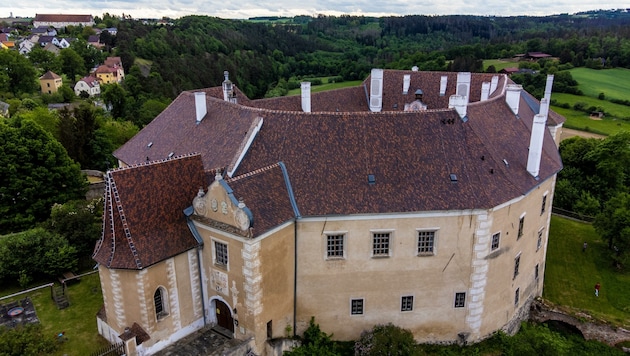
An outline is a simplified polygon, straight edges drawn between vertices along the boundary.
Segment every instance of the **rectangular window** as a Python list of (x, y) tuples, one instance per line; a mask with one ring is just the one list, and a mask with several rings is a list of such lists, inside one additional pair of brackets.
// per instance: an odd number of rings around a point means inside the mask
[(524, 222), (524, 217), (526, 216), (522, 216), (521, 218), (520, 216), (519, 222), (517, 238), (518, 239), (523, 236)]
[(380, 233), (372, 233), (373, 239), (373, 256), (377, 256), (381, 257), (385, 256), (389, 256), (390, 250), (390, 232), (384, 232)]
[(546, 194), (544, 195), (543, 195), (541, 207), (541, 216), (544, 213), (546, 208), (547, 194)]
[(218, 265), (223, 266), (227, 266), (228, 264), (228, 248), (227, 244), (216, 241), (214, 242), (215, 252), (215, 264)]
[(543, 230), (539, 230), (538, 233), (537, 243), (537, 247), (536, 251), (538, 251), (542, 246), (542, 242)]
[(351, 302), (351, 315), (361, 315), (363, 314), (364, 304), (364, 300), (362, 299), (352, 299)]
[(515, 292), (514, 303), (515, 306), (518, 306), (520, 295), (520, 288), (517, 288)]
[(401, 300), (401, 311), (412, 311), (413, 309), (413, 296), (403, 296)]
[(534, 276), (536, 281), (538, 281), (539, 277), (539, 264), (536, 264), (535, 268), (535, 272)]
[(466, 305), (465, 304), (466, 293), (460, 292), (455, 294), (455, 298), (454, 305), (455, 308), (462, 308)]
[(327, 258), (344, 258), (344, 242), (345, 234), (336, 234), (334, 235), (327, 235)]
[(515, 258), (514, 263), (514, 271), (513, 278), (517, 278), (516, 277), (519, 273), (520, 258), (520, 254)]
[(493, 233), (492, 239), (491, 250), (495, 250), (499, 247), (500, 237), (500, 233), (495, 233), (494, 235)]
[(435, 231), (418, 231), (417, 252), (419, 256), (423, 256), (434, 255), (435, 239)]

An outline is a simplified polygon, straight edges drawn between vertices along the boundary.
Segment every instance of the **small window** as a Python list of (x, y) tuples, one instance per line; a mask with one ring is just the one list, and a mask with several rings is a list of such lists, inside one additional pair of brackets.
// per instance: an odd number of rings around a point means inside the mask
[(215, 251), (215, 264), (220, 266), (227, 267), (228, 263), (228, 248), (227, 244), (218, 241), (214, 241)]
[(333, 258), (344, 258), (344, 242), (345, 234), (336, 234), (334, 235), (327, 235), (327, 257), (332, 259)]
[(425, 256), (434, 255), (435, 239), (435, 231), (418, 231), (417, 252), (419, 256)]
[(524, 217), (526, 216), (521, 216), (519, 220), (519, 222), (517, 238), (518, 240), (521, 236), (522, 238), (524, 227)]
[(517, 278), (515, 277), (519, 274), (520, 256), (521, 258), (520, 254), (515, 258), (514, 263), (514, 271), (513, 278)]
[(545, 211), (546, 209), (547, 195), (546, 193), (545, 195), (543, 195), (541, 207), (541, 216)]
[(536, 264), (535, 268), (535, 272), (534, 276), (536, 281), (538, 281), (539, 277), (539, 264)]
[(542, 229), (538, 231), (537, 243), (537, 247), (536, 251), (540, 250), (541, 246), (542, 248), (542, 243), (543, 231)]
[(50, 88), (50, 83), (46, 83), (48, 88), (49, 86)]
[(517, 288), (515, 292), (514, 301), (514, 305), (517, 306), (518, 306), (519, 302), (520, 294), (520, 288)]
[(364, 304), (364, 300), (362, 299), (352, 299), (351, 302), (351, 315), (361, 315), (363, 314)]
[(384, 257), (389, 256), (390, 250), (390, 232), (386, 232), (382, 233), (372, 233), (373, 239), (373, 256)]
[(492, 237), (491, 250), (495, 250), (498, 249), (500, 241), (500, 231), (499, 233), (495, 233)]
[(455, 294), (455, 298), (454, 307), (457, 308), (462, 308), (466, 305), (465, 304), (466, 293), (462, 292), (459, 292)]
[(412, 311), (413, 309), (413, 296), (403, 296), (401, 300), (401, 311)]
[(154, 302), (155, 312), (157, 320), (159, 320), (167, 316), (168, 314), (165, 301), (166, 301), (166, 291), (161, 287), (160, 287), (155, 291), (154, 296)]
[(267, 322), (266, 329), (267, 335), (267, 339), (272, 339), (273, 335), (272, 320), (271, 320)]

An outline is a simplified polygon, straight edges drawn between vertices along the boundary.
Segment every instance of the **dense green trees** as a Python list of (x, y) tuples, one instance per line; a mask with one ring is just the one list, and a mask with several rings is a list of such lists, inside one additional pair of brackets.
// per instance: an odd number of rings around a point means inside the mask
[(46, 220), (54, 203), (62, 203), (72, 199), (82, 198), (85, 194), (87, 182), (79, 169), (79, 165), (72, 161), (63, 147), (56, 139), (37, 124), (28, 120), (21, 120), (12, 126), (0, 121), (0, 181), (4, 183), (0, 187), (0, 234), (18, 231), (31, 227), (34, 223)]
[(36, 72), (33, 66), (26, 57), (22, 56), (18, 51), (12, 51), (0, 50), (0, 68), (4, 68), (0, 73), (0, 92), (10, 92), (14, 94), (23, 93), (31, 93), (35, 91), (36, 85), (35, 78)]
[(54, 354), (58, 346), (56, 340), (43, 331), (43, 327), (39, 324), (30, 324), (12, 329), (0, 327), (0, 355), (7, 356), (33, 356)]

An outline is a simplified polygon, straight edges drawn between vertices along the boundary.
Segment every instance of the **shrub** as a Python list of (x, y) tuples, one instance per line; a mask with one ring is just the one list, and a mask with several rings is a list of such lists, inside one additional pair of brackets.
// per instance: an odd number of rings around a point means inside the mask
[(360, 338), (355, 344), (355, 355), (361, 356), (396, 355), (406, 356), (419, 355), (415, 341), (411, 332), (390, 323), (386, 325), (376, 325), (372, 330), (363, 332)]

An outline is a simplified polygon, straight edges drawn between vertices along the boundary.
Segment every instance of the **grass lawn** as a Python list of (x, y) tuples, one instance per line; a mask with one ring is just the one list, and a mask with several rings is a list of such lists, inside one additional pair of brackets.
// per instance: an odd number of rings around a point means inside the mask
[[(556, 304), (566, 307), (575, 312), (584, 311), (598, 318), (605, 319), (614, 323), (630, 327), (630, 274), (617, 272), (611, 264), (606, 243), (599, 238), (592, 225), (554, 216), (551, 221), (545, 276), (544, 290), (543, 297)], [(594, 286), (598, 281), (601, 285), (600, 296), (596, 297), (594, 293)], [(582, 252), (582, 243), (587, 241), (588, 245), (586, 252)]]
[[(606, 100), (600, 100), (595, 97), (585, 96), (579, 96), (571, 94), (561, 93), (552, 93), (552, 100), (556, 100), (557, 104), (567, 103), (573, 107), (574, 104), (579, 102), (583, 103), (588, 107), (594, 106), (595, 107), (600, 107), (609, 115), (619, 119), (630, 119), (630, 106), (616, 104)], [(583, 87), (580, 84), (580, 89)], [(629, 88), (628, 92), (630, 92)]]
[[(311, 93), (315, 93), (318, 92), (347, 87), (357, 86), (364, 82), (359, 80), (357, 81), (349, 81), (328, 83), (328, 78), (322, 78), (322, 85), (311, 85)], [(298, 88), (297, 89), (293, 89), (288, 92), (286, 96), (295, 95), (299, 95), (302, 89)]]
[(501, 69), (512, 67), (517, 68), (518, 68), (519, 63), (515, 60), (507, 59), (494, 59), (490, 60), (484, 60), (483, 63), (484, 71), (492, 64), (495, 68), (498, 73)]
[[(89, 355), (102, 347), (110, 344), (98, 334), (96, 323), (96, 314), (100, 309), (103, 303), (98, 272), (90, 275), (81, 277), (81, 281), (68, 286), (66, 291), (70, 304), (68, 308), (59, 310), (51, 298), (50, 288), (40, 289), (29, 294), (34, 305), (45, 335), (55, 338), (60, 332), (64, 331), (68, 341), (61, 344), (54, 356), (76, 356)], [(15, 299), (23, 299), (26, 295), (22, 295)], [(1, 302), (7, 304), (6, 300)], [(3, 292), (3, 294), (11, 294)]]
[(628, 100), (628, 92), (630, 92), (630, 69), (619, 68), (598, 70), (581, 67), (569, 70), (573, 78), (578, 81), (580, 90), (586, 95), (597, 98), (600, 93), (604, 93), (609, 100), (610, 98)]
[(553, 106), (551, 109), (566, 118), (566, 122), (564, 123), (564, 127), (606, 135), (610, 135), (623, 130), (630, 131), (630, 122), (622, 120), (616, 120), (608, 118), (605, 118), (601, 120), (594, 120), (584, 113), (570, 109), (566, 109)]

